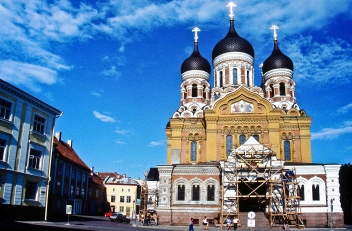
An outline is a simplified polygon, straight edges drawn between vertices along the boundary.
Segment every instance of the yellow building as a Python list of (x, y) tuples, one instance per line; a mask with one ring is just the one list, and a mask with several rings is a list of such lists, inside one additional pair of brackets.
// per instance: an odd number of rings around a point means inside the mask
[(110, 205), (111, 212), (118, 212), (123, 214), (127, 217), (132, 217), (136, 212), (136, 198), (138, 198), (140, 191), (140, 187), (138, 183), (130, 178), (107, 177), (104, 181), (104, 184), (106, 188), (107, 200)]

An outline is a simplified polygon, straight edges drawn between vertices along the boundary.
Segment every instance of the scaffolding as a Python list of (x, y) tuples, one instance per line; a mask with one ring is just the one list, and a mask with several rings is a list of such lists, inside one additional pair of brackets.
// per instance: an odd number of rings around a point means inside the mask
[[(299, 195), (298, 184), (294, 177), (288, 177), (287, 172), (292, 170), (284, 169), (284, 161), (276, 160), (276, 154), (269, 149), (250, 138), (245, 144), (231, 152), (226, 161), (221, 161), (222, 179), (222, 191), (221, 196), (222, 206), (220, 218), (220, 229), (223, 229), (227, 218), (239, 217), (240, 212), (247, 212), (252, 211), (259, 212), (263, 212), (269, 221), (270, 228), (277, 226), (282, 226), (286, 223), (290, 228), (305, 228), (301, 218), (300, 199)], [(295, 175), (294, 170), (292, 174)]]

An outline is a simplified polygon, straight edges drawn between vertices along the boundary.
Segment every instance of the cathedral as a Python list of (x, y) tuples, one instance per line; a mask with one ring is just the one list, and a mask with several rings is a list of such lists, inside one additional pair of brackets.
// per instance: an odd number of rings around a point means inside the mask
[[(227, 218), (239, 217), (243, 228), (263, 226), (269, 229), (286, 223), (293, 228), (316, 227), (344, 227), (343, 214), (340, 203), (338, 176), (340, 165), (334, 164), (312, 164), (311, 141), (310, 130), (312, 119), (299, 105), (295, 94), (294, 65), (291, 59), (280, 50), (276, 25), (272, 25), (273, 35), (273, 50), (262, 64), (261, 82), (260, 86), (255, 86), (254, 75), (254, 50), (251, 44), (236, 31), (233, 10), (234, 5), (231, 1), (228, 5), (230, 11), (228, 33), (212, 49), (212, 66), (201, 54), (198, 47), (198, 28), (192, 29), (195, 35), (193, 53), (181, 64), (180, 105), (174, 112), (166, 125), (167, 147), (167, 164), (158, 166), (159, 176), (159, 195), (157, 211), (159, 216), (159, 224), (186, 225), (191, 217), (200, 226), (205, 215), (211, 226), (222, 226)], [(258, 226), (252, 226), (248, 220), (248, 212), (255, 212)], [(211, 72), (213, 76), (213, 84), (210, 83)]]

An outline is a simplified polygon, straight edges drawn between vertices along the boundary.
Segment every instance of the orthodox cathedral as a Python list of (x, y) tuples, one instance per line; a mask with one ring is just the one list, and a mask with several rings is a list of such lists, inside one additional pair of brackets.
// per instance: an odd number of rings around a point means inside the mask
[[(334, 164), (313, 164), (310, 140), (310, 130), (312, 118), (307, 115), (306, 111), (300, 108), (295, 94), (294, 67), (293, 61), (280, 50), (276, 32), (277, 26), (272, 26), (274, 36), (272, 52), (262, 64), (261, 83), (259, 87), (254, 85), (254, 49), (250, 43), (239, 35), (235, 28), (233, 8), (236, 5), (231, 2), (227, 5), (230, 9), (229, 32), (214, 47), (212, 53), (212, 67), (207, 59), (202, 56), (198, 48), (198, 36), (199, 28), (194, 28), (195, 37), (193, 53), (181, 64), (180, 106), (175, 110), (166, 126), (167, 146), (167, 164), (158, 166), (159, 176), (159, 194), (157, 211), (159, 216), (158, 224), (185, 225), (192, 216), (196, 225), (201, 225), (205, 215), (210, 225), (223, 227), (225, 219), (239, 217), (242, 227), (273, 227), (288, 224), (291, 228), (318, 227), (344, 227), (343, 214), (340, 203), (339, 184), (338, 176), (340, 165)], [(214, 82), (211, 88), (210, 77), (212, 70)], [(247, 218), (249, 211), (254, 213), (255, 217)]]

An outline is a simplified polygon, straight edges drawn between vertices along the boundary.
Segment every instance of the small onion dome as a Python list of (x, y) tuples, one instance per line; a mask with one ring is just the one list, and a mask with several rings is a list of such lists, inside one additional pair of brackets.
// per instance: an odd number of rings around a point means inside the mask
[(262, 69), (263, 74), (271, 70), (281, 68), (290, 69), (292, 72), (293, 70), (293, 63), (291, 59), (287, 56), (283, 54), (279, 48), (277, 40), (274, 40), (274, 48), (272, 54), (264, 61)]
[(212, 54), (212, 58), (213, 60), (218, 56), (225, 53), (230, 52), (242, 52), (250, 55), (254, 58), (254, 50), (251, 44), (246, 40), (238, 35), (234, 27), (234, 21), (232, 18), (230, 21), (230, 27), (228, 32), (226, 36), (220, 41), (216, 44), (213, 50)]
[(210, 74), (211, 70), (211, 68), (210, 64), (206, 59), (202, 57), (198, 49), (198, 42), (195, 42), (194, 45), (194, 50), (191, 56), (184, 61), (181, 66), (181, 74), (182, 74), (187, 71), (194, 70), (201, 70), (206, 72)]

